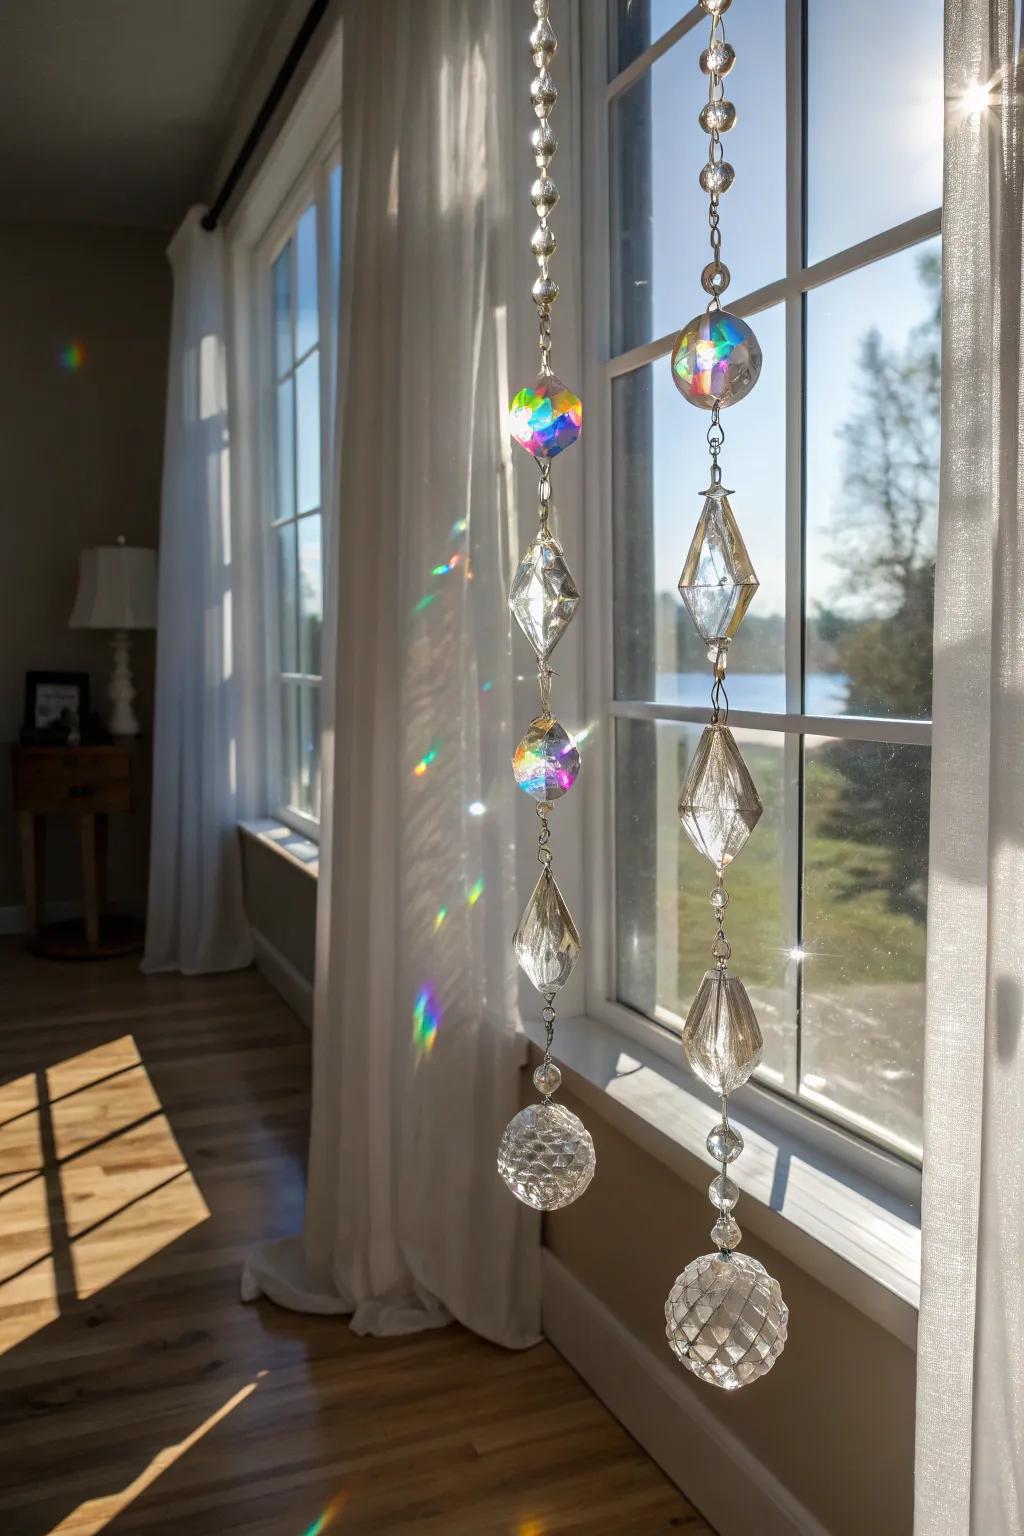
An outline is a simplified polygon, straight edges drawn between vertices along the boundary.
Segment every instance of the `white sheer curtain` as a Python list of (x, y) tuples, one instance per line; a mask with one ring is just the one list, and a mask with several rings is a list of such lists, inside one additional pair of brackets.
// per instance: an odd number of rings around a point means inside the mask
[(1019, 1536), (1024, 1529), (1024, 1176), (1024, 936), (1024, 539), (1021, 444), (1022, 113), (1019, 22), (1013, 0), (946, 0), (946, 160), (943, 235), (942, 457), (937, 581), (926, 1061), (922, 1296), (919, 1341), (915, 1536)]
[(355, 0), (345, 10), (343, 126), (344, 224), (338, 502), (330, 536), (326, 653), (335, 663), (324, 687), (324, 810), (318, 934), (312, 1128), (306, 1234), (255, 1254), (244, 1276), (243, 1295), (265, 1294), (290, 1307), (352, 1313), (356, 1331), (395, 1333), (443, 1324), (451, 1315), (502, 1345), (525, 1346), (539, 1334), (539, 1224), (508, 1194), (495, 1171), (495, 1150), (502, 1128), (519, 1106), (520, 1043), (514, 1032), (516, 984), (509, 943), (520, 905), (513, 870), (512, 670), (507, 591), (514, 530), (507, 435), (506, 305), (510, 294), (510, 192), (522, 193), (526, 172), (510, 83), (523, 87), (522, 24), (506, 0)]
[(201, 228), (202, 209), (191, 210), (168, 249), (174, 283), (161, 511), (151, 851), (144, 970), (194, 973), (246, 966), (253, 956), (243, 908), (237, 826), (241, 814), (236, 773), (245, 753), (239, 738), (233, 634), (237, 607), (237, 583), (231, 545), (228, 422), (225, 358), (225, 262), (222, 236)]

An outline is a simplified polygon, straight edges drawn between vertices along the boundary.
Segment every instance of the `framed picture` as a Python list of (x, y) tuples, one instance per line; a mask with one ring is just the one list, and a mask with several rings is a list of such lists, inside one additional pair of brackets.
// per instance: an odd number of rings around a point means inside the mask
[(34, 671), (26, 674), (25, 712), (22, 740), (27, 743), (58, 745), (80, 740), (89, 712), (89, 679), (87, 673)]

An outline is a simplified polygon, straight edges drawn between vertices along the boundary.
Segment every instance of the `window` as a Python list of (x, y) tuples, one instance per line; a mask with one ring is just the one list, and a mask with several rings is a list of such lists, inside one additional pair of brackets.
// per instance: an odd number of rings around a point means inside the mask
[(293, 195), (261, 251), (266, 328), (264, 421), (273, 469), (265, 477), (270, 665), (270, 762), (278, 814), (308, 829), (320, 819), (320, 700), (322, 655), (324, 521), (331, 470), (334, 387), (339, 296), (341, 167), (336, 150), (318, 163)]
[[(729, 874), (728, 930), (736, 969), (750, 988), (766, 1039), (761, 1088), (912, 1163), (920, 1159), (931, 681), (931, 635), (937, 493), (942, 76), (942, 0), (908, 0), (895, 11), (881, 0), (759, 0), (733, 5), (723, 20), (738, 60), (728, 83), (740, 115), (726, 146), (737, 180), (722, 202), (723, 257), (733, 276), (725, 304), (751, 319), (765, 352), (762, 379), (748, 399), (724, 413), (723, 476), (762, 585), (734, 645), (727, 682), (731, 726), (761, 794), (765, 816)], [(709, 712), (710, 668), (675, 589), (707, 481), (706, 421), (675, 392), (667, 362), (676, 331), (702, 306), (698, 275), (710, 256), (697, 120), (707, 16), (678, 0), (611, 0), (587, 10), (585, 113), (595, 166), (588, 178), (586, 301), (608, 341), (589, 366), (587, 482), (604, 507), (599, 605), (614, 623), (590, 629), (588, 716), (603, 719), (602, 803), (590, 889), (609, 893), (588, 977), (588, 1009), (631, 1026), (678, 1031), (710, 955), (709, 865), (693, 851), (675, 812), (678, 789)], [(911, 86), (901, 65), (915, 59)]]

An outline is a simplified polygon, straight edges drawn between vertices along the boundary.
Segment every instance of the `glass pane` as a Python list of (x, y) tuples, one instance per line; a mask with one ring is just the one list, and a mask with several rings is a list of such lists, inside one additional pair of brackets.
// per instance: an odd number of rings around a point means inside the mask
[[(706, 42), (706, 28), (699, 25), (668, 50), (638, 82), (614, 100), (610, 118), (611, 198), (612, 347), (614, 354), (679, 329), (707, 303), (698, 279), (711, 254), (708, 239), (708, 199), (697, 183), (706, 143), (695, 121), (706, 83), (697, 62)], [(723, 259), (733, 273), (730, 294), (737, 297), (783, 277), (785, 266), (785, 58), (783, 0), (762, 0), (727, 13), (728, 34), (737, 51), (736, 95), (739, 114), (736, 127), (725, 137), (727, 158), (737, 165), (736, 182), (722, 203)]]
[(296, 355), (301, 358), (318, 341), (317, 256), (316, 206), (311, 204), (299, 220), (295, 238), (297, 279), (296, 316)]
[(319, 350), (299, 366), (295, 375), (296, 393), (297, 471), (297, 509), (300, 514), (320, 507), (321, 478)]
[(690, 0), (609, 0), (609, 79), (623, 70), (693, 8)]
[(805, 745), (805, 864), (801, 1092), (859, 1129), (911, 1155), (920, 1156), (921, 1133), (930, 758), (928, 748), (868, 742), (807, 738)]
[(275, 529), (278, 602), (279, 667), (282, 672), (294, 672), (298, 670), (296, 528), (294, 523), (286, 523)]
[(276, 421), (275, 485), (276, 497), (274, 511), (275, 520), (294, 516), (294, 381), (290, 376), (277, 386), (275, 407)]
[(813, 263), (942, 204), (943, 64), (943, 0), (907, 0), (896, 6), (888, 0), (863, 0), (855, 5), (836, 4), (834, 0), (808, 0), (807, 188), (808, 258)]
[[(706, 651), (678, 594), (677, 584), (704, 500), (699, 493), (708, 486), (707, 414), (684, 401), (673, 384), (668, 357), (612, 381), (613, 452), (614, 644), (616, 697), (686, 704), (706, 704), (712, 682)], [(784, 643), (785, 579), (785, 352), (783, 311), (778, 307), (752, 318), (764, 355), (763, 375), (750, 397), (722, 415), (727, 438), (723, 454), (724, 482), (736, 491), (730, 501), (761, 584), (730, 652), (728, 695), (732, 707), (762, 711), (785, 710)]]
[(329, 174), (329, 193), (331, 290), (336, 305), (340, 284), (341, 236), (341, 203), (342, 169), (339, 163), (333, 167)]
[(299, 776), (299, 797), (296, 803), (297, 807), (313, 818), (320, 819), (320, 690), (318, 686), (304, 685), (301, 692), (301, 720)]
[(281, 801), (283, 805), (294, 808), (301, 808), (299, 760), (299, 685), (291, 682), (280, 682), (280, 731)]
[(290, 368), (293, 360), (292, 343), (291, 283), (292, 243), (290, 239), (274, 263), (272, 276), (274, 321), (275, 374), (279, 377)]
[[(714, 882), (713, 868), (693, 847), (680, 824), (677, 807), (680, 786), (702, 731), (698, 726), (621, 719), (616, 722), (616, 894), (618, 998), (625, 1004), (645, 1014), (681, 1024), (704, 971), (714, 964), (709, 953), (715, 930), (708, 894)], [(725, 926), (734, 951), (734, 973), (742, 978), (751, 996), (767, 1044), (760, 1074), (769, 1082), (792, 1087), (795, 1083), (795, 1033), (783, 1003), (787, 945), (783, 912), (783, 735), (736, 730), (734, 734), (766, 808), (762, 818), (726, 879), (732, 897)]]
[(807, 708), (809, 713), (928, 718), (931, 706), (932, 628), (939, 461), (939, 241), (935, 240), (861, 269), (807, 294), (807, 367)]
[(298, 520), (298, 535), (300, 632), (299, 650), (300, 670), (308, 675), (319, 675), (321, 670), (322, 590), (322, 541), (321, 518), (318, 513)]

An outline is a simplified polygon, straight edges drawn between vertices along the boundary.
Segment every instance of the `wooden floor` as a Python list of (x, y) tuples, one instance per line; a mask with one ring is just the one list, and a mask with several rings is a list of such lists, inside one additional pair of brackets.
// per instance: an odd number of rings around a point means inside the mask
[(238, 1300), (239, 1269), (246, 1250), (261, 1238), (301, 1227), (309, 1055), (307, 1033), (254, 972), (210, 979), (142, 978), (132, 960), (72, 965), (33, 959), (7, 939), (0, 948), (0, 1528), (4, 1536), (126, 1536), (130, 1532), (280, 1536), (415, 1531), (427, 1536), (552, 1536), (556, 1533), (709, 1536), (709, 1529), (548, 1345), (520, 1354), (502, 1351), (457, 1328), (399, 1340), (357, 1339), (342, 1320), (293, 1316), (266, 1303), (244, 1307)]

